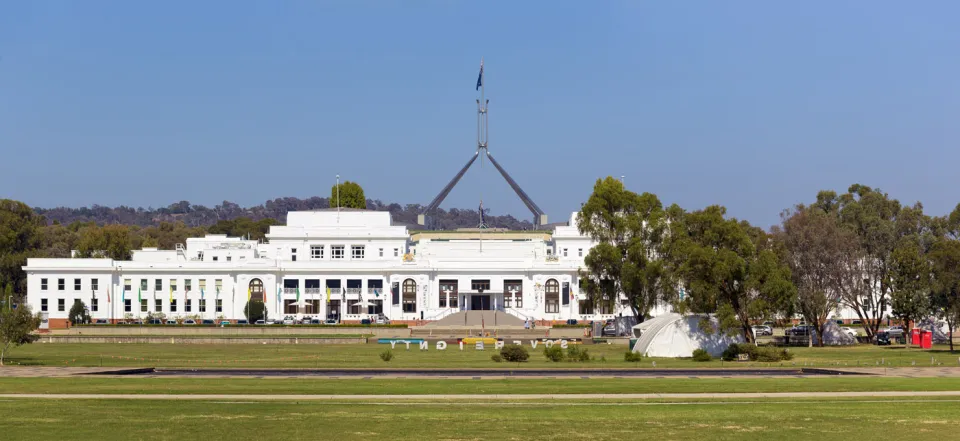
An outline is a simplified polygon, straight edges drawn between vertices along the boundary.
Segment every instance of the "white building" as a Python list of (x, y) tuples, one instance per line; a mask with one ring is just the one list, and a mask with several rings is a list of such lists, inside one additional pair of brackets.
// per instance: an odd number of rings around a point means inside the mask
[(243, 320), (248, 297), (265, 302), (269, 318), (295, 317), (336, 318), (346, 322), (356, 322), (380, 312), (396, 323), (437, 320), (453, 312), (470, 309), (500, 309), (521, 318), (546, 321), (601, 320), (631, 313), (617, 300), (593, 309), (586, 304), (578, 288), (578, 270), (593, 243), (576, 231), (574, 214), (568, 226), (558, 226), (552, 234), (541, 232), (502, 232), (489, 230), (409, 233), (405, 227), (393, 225), (389, 212), (335, 209), (289, 213), (287, 225), (271, 227), (265, 242), (215, 235), (189, 239), (175, 250), (145, 249), (134, 251), (129, 262), (109, 259), (27, 259), (28, 301), (33, 309), (46, 315), (51, 328), (66, 326), (69, 309), (78, 298), (89, 307), (93, 319), (120, 320), (143, 319), (161, 314), (167, 319)]

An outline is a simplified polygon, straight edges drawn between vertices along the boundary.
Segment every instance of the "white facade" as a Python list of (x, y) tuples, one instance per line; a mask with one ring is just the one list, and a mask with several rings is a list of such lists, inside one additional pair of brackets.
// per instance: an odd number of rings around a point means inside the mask
[(569, 226), (558, 226), (552, 235), (528, 232), (434, 232), (410, 234), (405, 227), (392, 225), (389, 212), (320, 210), (288, 213), (288, 225), (272, 226), (264, 243), (219, 235), (189, 239), (175, 250), (146, 249), (134, 251), (130, 262), (107, 259), (27, 259), (28, 301), (33, 310), (47, 314), (52, 327), (65, 323), (74, 300), (80, 299), (90, 308), (93, 319), (126, 320), (162, 314), (166, 319), (237, 320), (245, 317), (243, 309), (249, 296), (265, 299), (269, 318), (295, 317), (336, 318), (345, 321), (358, 321), (380, 312), (396, 322), (438, 319), (464, 309), (500, 309), (524, 319), (561, 321), (569, 319), (598, 320), (631, 314), (618, 301), (595, 311), (581, 311), (578, 272), (592, 243), (576, 231), (574, 215)]

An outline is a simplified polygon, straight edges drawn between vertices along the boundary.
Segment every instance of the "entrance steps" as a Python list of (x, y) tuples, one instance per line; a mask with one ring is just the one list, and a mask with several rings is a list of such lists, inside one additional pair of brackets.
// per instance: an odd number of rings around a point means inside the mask
[(439, 339), (455, 339), (469, 337), (487, 336), (508, 339), (516, 339), (520, 340), (533, 339), (538, 339), (546, 337), (549, 330), (545, 328), (527, 329), (511, 327), (488, 327), (483, 328), (477, 327), (423, 327), (411, 328), (410, 338)]
[(482, 327), (491, 328), (497, 327), (501, 328), (514, 327), (522, 329), (524, 326), (524, 321), (517, 317), (502, 311), (488, 310), (472, 310), (458, 312), (447, 316), (437, 321), (429, 323), (423, 327), (431, 328), (429, 327), (438, 328), (457, 327), (478, 328)]

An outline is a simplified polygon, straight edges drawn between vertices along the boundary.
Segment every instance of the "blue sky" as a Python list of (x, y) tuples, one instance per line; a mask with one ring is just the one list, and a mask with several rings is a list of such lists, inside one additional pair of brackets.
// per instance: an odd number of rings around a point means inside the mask
[[(904, 202), (922, 201), (930, 214), (947, 214), (960, 200), (960, 87), (960, 25), (960, 3), (944, 1), (772, 2), (768, 1), (624, 2), (174, 1), (47, 1), (0, 3), (0, 194), (36, 206), (125, 205), (157, 207), (183, 199), (212, 206), (226, 199), (247, 206), (280, 196), (327, 196), (337, 174), (362, 184), (371, 199), (427, 204), (475, 150), (475, 83), (480, 56), (485, 56), (491, 152), (555, 222), (577, 209), (598, 177), (623, 175), (630, 190), (651, 192), (690, 209), (723, 203), (732, 215), (766, 227), (778, 221), (781, 209), (812, 200), (819, 189), (845, 190), (854, 181), (881, 188)], [(473, 209), (481, 198), (492, 213), (531, 217), (507, 185), (488, 164), (471, 170), (442, 206)]]

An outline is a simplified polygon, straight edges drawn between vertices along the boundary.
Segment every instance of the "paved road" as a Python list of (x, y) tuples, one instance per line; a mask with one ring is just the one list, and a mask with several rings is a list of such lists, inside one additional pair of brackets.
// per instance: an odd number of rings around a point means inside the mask
[(281, 401), (370, 400), (440, 400), (463, 401), (546, 400), (605, 400), (696, 399), (782, 398), (841, 398), (874, 397), (890, 398), (901, 397), (960, 397), (960, 391), (920, 391), (916, 392), (898, 391), (876, 392), (796, 392), (774, 393), (688, 393), (638, 394), (476, 394), (374, 395), (369, 394), (359, 395), (265, 395), (243, 394), (54, 394), (0, 394), (0, 399), (97, 399), (120, 400), (204, 400)]

